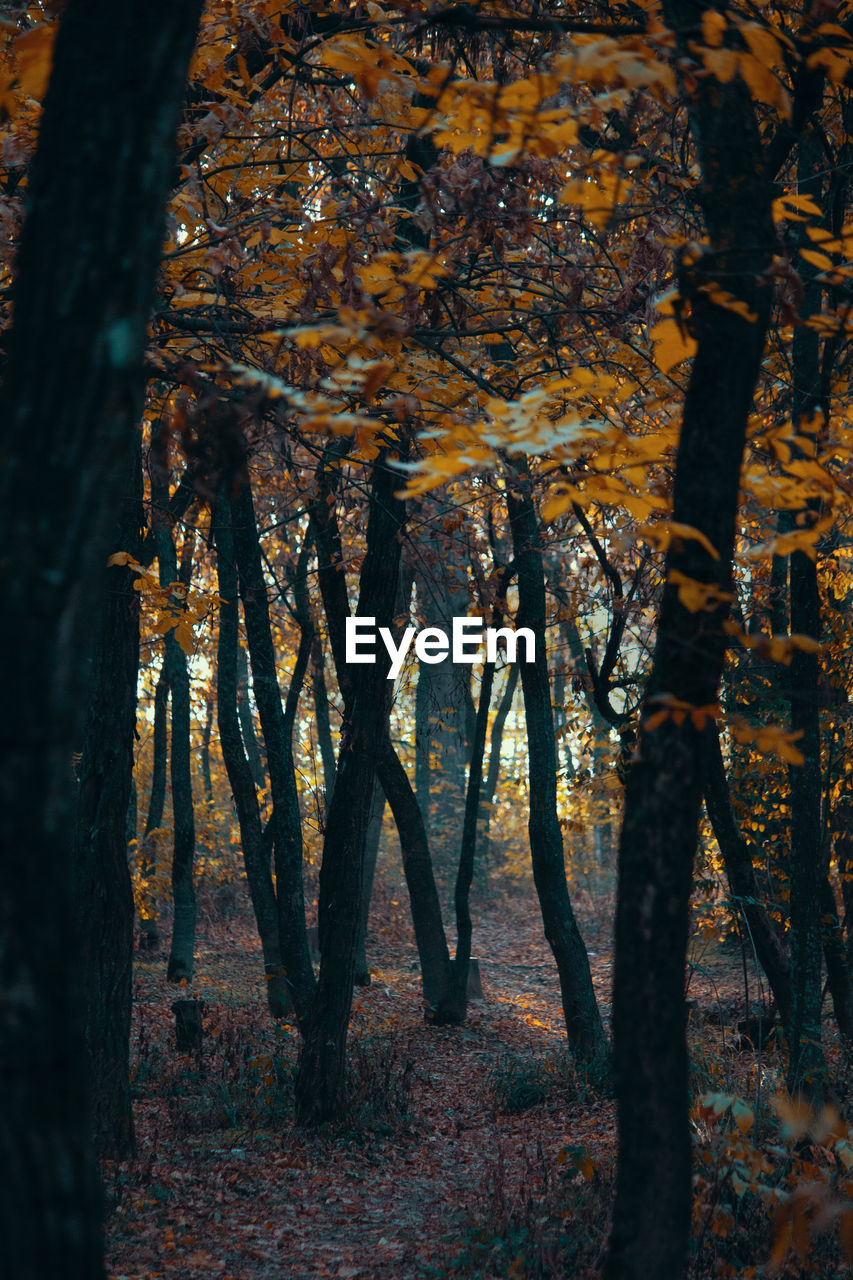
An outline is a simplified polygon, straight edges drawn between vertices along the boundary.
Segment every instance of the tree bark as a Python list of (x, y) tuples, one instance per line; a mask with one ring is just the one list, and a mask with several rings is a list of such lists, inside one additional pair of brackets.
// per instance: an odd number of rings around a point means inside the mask
[(704, 792), (706, 809), (723, 858), (731, 896), (742, 915), (751, 941), (766, 977), (787, 1033), (791, 1015), (791, 985), (790, 962), (775, 925), (760, 900), (754, 872), (751, 848), (742, 835), (733, 812), (717, 726), (713, 721), (707, 725), (704, 752)]
[(331, 728), (329, 704), (324, 671), (324, 655), (321, 637), (318, 632), (314, 637), (311, 658), (311, 681), (318, 741), (322, 761), (324, 785), (324, 812), (328, 813), (334, 788), (336, 758)]
[[(152, 880), (156, 873), (157, 842), (152, 833), (162, 827), (165, 804), (168, 754), (168, 725), (169, 687), (165, 670), (161, 669), (154, 695), (154, 714), (152, 752), (152, 774), (151, 789), (140, 858), (140, 871), (146, 881)], [(145, 913), (140, 920), (140, 948), (144, 950), (155, 950), (159, 943), (156, 895), (151, 887), (146, 887), (143, 893), (143, 909)]]
[(202, 735), (201, 752), (201, 768), (205, 799), (208, 806), (213, 804), (213, 791), (210, 758), (210, 744), (214, 713), (214, 704), (212, 699), (208, 699), (206, 703), (206, 716)]
[(501, 752), (505, 725), (511, 709), (518, 681), (519, 668), (517, 663), (508, 666), (506, 670), (506, 681), (493, 722), (490, 738), (488, 768), (481, 800), (482, 826), (482, 850), (481, 859), (485, 862), (489, 854), (492, 816), (492, 812), (501, 769)]
[(217, 715), (221, 749), (238, 817), (244, 863), (263, 953), (269, 1010), (274, 1017), (287, 1017), (291, 1008), (281, 954), (278, 912), (268, 856), (264, 850), (261, 815), (256, 788), (241, 732), (237, 707), (239, 635), (238, 576), (234, 555), (230, 505), (225, 494), (221, 493), (215, 508), (213, 525), (217, 556), (218, 593), (220, 597), (217, 663)]
[[(692, 872), (703, 784), (703, 709), (716, 705), (726, 639), (722, 624), (728, 612), (727, 597), (711, 596), (708, 608), (690, 612), (680, 600), (673, 573), (707, 584), (713, 592), (731, 593), (731, 565), (744, 441), (770, 313), (771, 289), (761, 276), (771, 264), (775, 233), (771, 213), (772, 185), (767, 181), (754, 105), (745, 84), (737, 76), (725, 85), (708, 76), (688, 93), (688, 116), (704, 180), (700, 196), (711, 246), (697, 266), (685, 269), (680, 290), (692, 300), (692, 327), (697, 343), (683, 414), (673, 490), (673, 520), (692, 526), (712, 545), (713, 556), (698, 539), (674, 540), (669, 549), (652, 669), (642, 707), (638, 745), (627, 781), (620, 847), (613, 1007), (615, 1080), (618, 1104), (619, 1150), (616, 1203), (605, 1275), (608, 1280), (679, 1280), (685, 1273), (692, 1198), (684, 978)], [(697, 16), (686, 0), (668, 0), (664, 10), (669, 25), (680, 31), (682, 60), (689, 58), (688, 35)], [(745, 303), (755, 320), (716, 306), (699, 286), (715, 285)]]
[(255, 787), (259, 791), (263, 791), (267, 784), (266, 772), (257, 737), (248, 694), (249, 678), (248, 661), (245, 648), (239, 643), (237, 658), (237, 675), (238, 685), (237, 700), (239, 721), (245, 752), (249, 762)]
[[(99, 1154), (110, 1159), (128, 1159), (135, 1149), (130, 1087), (130, 1034), (134, 924), (134, 904), (127, 854), (127, 815), (133, 769), (139, 656), (139, 595), (134, 589), (134, 571), (125, 565), (106, 568), (102, 611), (93, 663), (93, 684), (80, 765), (73, 876), (74, 898), (85, 983), (85, 1022), (89, 1077), (93, 1103), (93, 1130)], [(113, 549), (137, 557), (143, 518), (140, 444), (137, 437), (133, 467), (114, 534)]]
[(385, 796), (378, 779), (374, 779), (365, 846), (363, 888), (355, 966), (354, 982), (358, 985), (365, 986), (370, 984), (370, 973), (367, 959), (366, 938), (376, 867), (382, 832), (383, 819), (386, 802)]
[(586, 948), (575, 921), (567, 886), (562, 836), (557, 809), (557, 759), (546, 645), (546, 609), (545, 576), (537, 520), (526, 461), (514, 461), (507, 487), (507, 502), (516, 565), (519, 603), (516, 626), (531, 628), (535, 637), (535, 660), (522, 662), (520, 668), (527, 731), (530, 805), (529, 834), (533, 872), (546, 936), (557, 964), (567, 1035), (572, 1051), (583, 1062), (603, 1065), (609, 1053), (593, 987)]
[(285, 974), (301, 1031), (306, 1028), (316, 985), (307, 940), (302, 873), (302, 829), (290, 734), (281, 703), (268, 603), (251, 488), (247, 480), (237, 495), (231, 498), (232, 534), (251, 661), (253, 686), (266, 748), (272, 803), (272, 828), (280, 945)]
[[(821, 900), (825, 873), (822, 863), (821, 799), (822, 795), (818, 653), (795, 649), (789, 671), (790, 725), (800, 736), (797, 746), (804, 758), (803, 763), (789, 768), (791, 814), (790, 875), (790, 905), (792, 1008), (789, 1048), (788, 1089), (793, 1092), (802, 1090), (817, 1107), (823, 1103), (826, 1069), (821, 1040), (822, 958)], [(792, 355), (793, 390), (792, 419), (800, 429), (817, 413), (820, 402), (820, 335), (802, 322), (794, 328)], [(791, 633), (821, 639), (821, 611), (816, 559), (798, 549), (789, 556), (789, 608)], [(820, 203), (824, 155), (811, 129), (805, 131), (798, 149), (797, 191)], [(804, 261), (801, 266), (805, 286), (800, 321), (821, 310), (822, 291), (815, 268)], [(811, 508), (799, 514), (800, 522), (817, 520), (819, 512)], [(789, 512), (792, 527), (797, 518)]]
[(0, 974), (0, 1162), (5, 1172), (0, 1221), (4, 1269), (18, 1280), (102, 1280), (101, 1197), (89, 1142), (89, 1103), (80, 993), (86, 983), (75, 934), (70, 875), (76, 788), (69, 761), (81, 742), (89, 690), (92, 616), (99, 608), (104, 566), (132, 459), (134, 434), (142, 399), (142, 356), (163, 232), (163, 214), (173, 162), (173, 141), (201, 4), (69, 0), (56, 39), (51, 77), (27, 186), (28, 210), (17, 258), (13, 321), (0, 400), (4, 460), (0, 476), (0, 686), (6, 730), (0, 752), (0, 931), (4, 940)]
[(472, 925), (470, 910), (470, 892), (474, 871), (483, 769), (490, 703), (495, 670), (494, 662), (484, 663), (473, 735), (472, 752), (467, 785), (459, 863), (454, 897), (457, 931), (456, 953), (451, 968), (451, 987), (450, 1000), (456, 1007), (459, 1022), (463, 1022), (467, 1012), (469, 960), (471, 955)]
[(450, 957), (443, 924), (439, 895), (433, 871), (424, 817), (403, 765), (386, 732), (378, 754), (377, 773), (397, 826), (421, 971), (426, 1020), (440, 1024), (458, 1022), (458, 1016), (450, 997)]
[[(186, 655), (177, 640), (173, 629), (165, 633), (163, 666), (171, 697), (170, 773), (171, 777), (173, 833), (172, 884), (174, 914), (170, 950), (167, 966), (167, 980), (176, 983), (191, 980), (193, 975), (196, 920), (196, 900), (193, 876), (195, 845), (195, 823), (192, 782), (190, 681)], [(169, 520), (169, 463), (164, 423), (158, 422), (153, 426), (149, 458), (153, 533), (159, 569), (159, 583), (162, 590), (170, 589), (173, 606), (179, 614), (184, 597), (177, 585), (180, 580), (173, 532)]]

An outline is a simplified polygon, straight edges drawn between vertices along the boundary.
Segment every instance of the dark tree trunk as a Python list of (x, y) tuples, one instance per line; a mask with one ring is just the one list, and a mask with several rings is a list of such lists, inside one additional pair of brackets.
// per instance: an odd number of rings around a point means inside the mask
[(733, 812), (717, 726), (712, 720), (707, 726), (704, 753), (704, 792), (706, 809), (723, 858), (731, 896), (743, 918), (747, 932), (768, 982), (787, 1033), (791, 1014), (791, 980), (789, 960), (775, 924), (759, 899), (752, 858), (752, 850), (742, 835)]
[[(175, 983), (191, 980), (193, 975), (196, 920), (196, 900), (193, 876), (195, 845), (195, 823), (192, 782), (190, 680), (186, 655), (178, 642), (173, 628), (165, 634), (163, 666), (171, 697), (170, 769), (171, 779), (173, 832), (172, 883), (174, 913), (170, 952), (167, 967), (167, 980)], [(173, 588), (180, 582), (173, 530), (169, 518), (169, 462), (164, 423), (158, 422), (153, 426), (149, 458), (151, 485), (152, 527), (159, 568), (159, 583), (163, 590)], [(184, 596), (180, 590), (173, 590), (171, 597), (175, 612), (180, 612)]]
[[(712, 591), (729, 593), (740, 471), (746, 430), (770, 312), (771, 289), (761, 275), (770, 265), (775, 238), (771, 202), (753, 101), (738, 77), (726, 84), (705, 78), (688, 95), (688, 115), (703, 172), (702, 201), (711, 246), (695, 268), (685, 269), (681, 293), (692, 297), (692, 326), (698, 343), (685, 402), (673, 491), (673, 520), (695, 527), (715, 551), (712, 556), (698, 539), (676, 540), (670, 545), (652, 669), (643, 704), (638, 744), (627, 781), (620, 850), (613, 1003), (614, 1061), (620, 1143), (615, 1210), (605, 1277), (609, 1280), (680, 1280), (685, 1272), (692, 1199), (684, 981), (690, 892), (703, 784), (703, 711), (716, 706), (724, 656), (727, 597), (710, 596), (711, 608), (690, 612), (680, 601), (674, 573), (707, 584)], [(752, 321), (713, 304), (699, 286), (714, 285), (743, 301), (756, 318)], [(686, 0), (669, 0), (664, 9), (669, 25), (686, 33), (697, 16)], [(686, 705), (696, 716), (670, 714)], [(683, 56), (690, 54), (683, 34)]]
[(128, 846), (137, 840), (138, 820), (138, 794), (135, 777), (132, 773), (131, 778), (130, 792), (127, 812), (126, 817), (126, 842)]
[[(346, 1040), (351, 1004), (363, 882), (364, 849), (378, 752), (387, 734), (387, 654), (379, 654), (375, 664), (359, 665), (351, 679), (352, 694), (343, 730), (335, 786), (327, 824), (320, 881), (319, 917), (321, 961), (317, 990), (306, 1032), (295, 1083), (297, 1117), (301, 1123), (318, 1123), (338, 1119), (346, 1112)], [(367, 547), (360, 580), (359, 609), (364, 616), (376, 617), (377, 626), (392, 626), (398, 585), (401, 534), (406, 508), (394, 494), (400, 483), (399, 472), (391, 469), (383, 453), (374, 463), (367, 534)]]
[(0, 401), (4, 461), (0, 475), (0, 680), (6, 732), (0, 754), (0, 846), (2, 850), (0, 1000), (0, 1164), (5, 1172), (0, 1211), (3, 1269), (17, 1280), (102, 1280), (101, 1197), (89, 1142), (89, 1106), (81, 994), (86, 984), (73, 924), (71, 872), (76, 787), (69, 761), (82, 742), (89, 689), (92, 618), (100, 609), (105, 562), (133, 458), (134, 433), (142, 399), (142, 356), (163, 232), (163, 213), (173, 161), (173, 141), (200, 5), (70, 0), (60, 24), (36, 152), (28, 180), (28, 209), (15, 271), (14, 316)]
[(845, 947), (843, 933), (840, 925), (835, 894), (828, 878), (824, 877), (820, 892), (821, 928), (824, 955), (826, 960), (827, 978), (837, 1024), (849, 1055), (853, 1044), (853, 985)]
[[(123, 1160), (133, 1155), (134, 1139), (129, 1063), (134, 923), (134, 906), (127, 852), (127, 814), (133, 771), (139, 653), (139, 594), (134, 589), (134, 571), (118, 564), (106, 569), (104, 600), (93, 662), (93, 686), (80, 765), (73, 880), (86, 998), (85, 1022), (95, 1141), (102, 1156)], [(114, 550), (137, 558), (142, 524), (141, 455), (137, 439), (133, 469), (114, 536)]]
[(519, 603), (516, 626), (531, 628), (535, 637), (535, 661), (520, 663), (527, 732), (530, 800), (529, 835), (533, 872), (546, 935), (558, 969), (567, 1035), (573, 1053), (584, 1062), (604, 1064), (609, 1051), (593, 988), (586, 948), (577, 926), (568, 893), (562, 836), (557, 809), (557, 759), (546, 648), (546, 608), (545, 577), (537, 520), (526, 462), (514, 462), (506, 492), (516, 566)]
[(386, 801), (384, 793), (377, 779), (374, 781), (365, 846), (363, 889), (356, 954), (354, 982), (358, 985), (365, 986), (370, 984), (370, 975), (367, 958), (366, 937), (376, 867), (382, 832), (383, 819)]
[(209, 807), (213, 802), (213, 791), (210, 760), (210, 744), (214, 713), (214, 703), (212, 699), (208, 699), (206, 705), (206, 716), (201, 745), (201, 768), (205, 799)]
[(426, 1020), (438, 1023), (456, 1023), (459, 1019), (450, 997), (450, 957), (443, 925), (439, 895), (433, 871), (426, 828), (422, 812), (405, 770), (387, 734), (381, 745), (377, 766), (378, 777), (393, 814), (400, 840), (403, 864), (421, 969)]
[[(821, 803), (822, 791), (818, 653), (795, 649), (789, 670), (790, 728), (801, 735), (796, 745), (804, 757), (803, 763), (789, 768), (791, 814), (790, 901), (792, 1012), (789, 1045), (788, 1089), (792, 1091), (803, 1090), (816, 1106), (822, 1104), (826, 1070), (821, 1041), (822, 961), (821, 895), (825, 878), (822, 855)], [(820, 399), (820, 334), (802, 323), (794, 328), (792, 359), (793, 389), (792, 419), (800, 430), (818, 411)], [(816, 560), (803, 551), (793, 551), (789, 564), (790, 631), (819, 641), (821, 633), (820, 599)], [(821, 206), (821, 179), (825, 163), (818, 137), (808, 128), (799, 142), (797, 193), (810, 196)], [(821, 310), (822, 292), (814, 267), (804, 261), (801, 266), (805, 284), (801, 320)], [(819, 510), (811, 509), (799, 514), (799, 524), (819, 519)]]
[(251, 661), (253, 686), (266, 748), (272, 803), (272, 829), (281, 956), (300, 1029), (305, 1029), (316, 986), (307, 940), (302, 873), (302, 828), (294, 768), (291, 733), (281, 702), (267, 596), (251, 488), (248, 481), (231, 501), (233, 541)]
[(418, 804), (424, 817), (425, 830), (429, 820), (430, 806), (432, 726), (431, 721), (434, 701), (431, 680), (431, 666), (419, 663), (415, 699), (415, 791)]
[(517, 663), (509, 666), (506, 671), (506, 681), (493, 722), (490, 738), (488, 768), (481, 799), (482, 845), (481, 860), (485, 862), (489, 852), (491, 833), (492, 812), (501, 769), (501, 753), (505, 724), (511, 709), (518, 681), (519, 668)]
[(239, 720), (244, 748), (251, 770), (253, 782), (258, 791), (262, 791), (267, 785), (266, 773), (260, 747), (255, 731), (255, 727), (248, 695), (249, 679), (248, 659), (243, 645), (239, 643), (237, 658), (237, 700)]
[(151, 834), (162, 827), (165, 806), (168, 752), (168, 722), (169, 688), (165, 670), (161, 670), (154, 694), (154, 716), (152, 750), (152, 779), (148, 810), (143, 837), (140, 860), (140, 870), (146, 884), (143, 894), (143, 912), (140, 921), (140, 949), (155, 950), (159, 943), (156, 894), (151, 886), (156, 873), (157, 837)]
[(314, 637), (311, 656), (311, 681), (314, 704), (317, 733), (322, 762), (324, 783), (324, 813), (328, 813), (334, 788), (336, 760), (331, 728), (329, 704), (324, 671), (324, 655), (321, 637), (318, 632)]
[(456, 1006), (459, 1023), (464, 1021), (467, 1011), (469, 962), (471, 954), (472, 924), (470, 909), (470, 891), (474, 873), (483, 769), (490, 703), (496, 664), (487, 661), (483, 667), (479, 697), (472, 739), (472, 751), (467, 786), (459, 863), (454, 898), (457, 932), (456, 952), (451, 968), (451, 983), (450, 1002)]
[(274, 1017), (287, 1017), (290, 1007), (281, 954), (277, 905), (270, 868), (270, 859), (263, 846), (262, 823), (256, 788), (240, 729), (237, 707), (239, 634), (238, 579), (234, 557), (230, 507), (227, 497), (220, 496), (215, 510), (213, 523), (217, 555), (218, 591), (220, 598), (217, 668), (217, 714), (221, 749), (238, 817), (245, 868), (263, 953), (269, 1009)]

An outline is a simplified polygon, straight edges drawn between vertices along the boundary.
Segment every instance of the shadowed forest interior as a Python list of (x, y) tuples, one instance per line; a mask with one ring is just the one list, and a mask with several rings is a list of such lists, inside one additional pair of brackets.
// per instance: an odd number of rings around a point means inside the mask
[(690, 1280), (848, 1276), (853, 1266), (853, 806), (851, 282), (853, 278), (853, 4), (848, 0), (638, 0), (427, 5), (367, 0), (130, 0), (8, 4), (0, 21), (0, 665), (4, 714), (0, 775), (0, 1152), (9, 1188), (0, 1199), (0, 1273), (21, 1280), (513, 1277), (522, 1280)]

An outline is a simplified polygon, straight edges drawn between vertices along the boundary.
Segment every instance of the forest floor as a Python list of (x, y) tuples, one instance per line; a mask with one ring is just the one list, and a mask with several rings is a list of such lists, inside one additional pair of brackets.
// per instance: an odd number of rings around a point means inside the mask
[[(249, 912), (201, 922), (193, 994), (205, 1001), (205, 1041), (201, 1059), (175, 1051), (172, 1006), (177, 990), (165, 981), (163, 954), (137, 955), (133, 1037), (137, 1157), (106, 1169), (110, 1280), (172, 1276), (229, 1280), (331, 1277), (378, 1280), (457, 1275), (527, 1275), (511, 1261), (516, 1236), (520, 1249), (558, 1204), (573, 1196), (574, 1267), (542, 1258), (546, 1275), (595, 1276), (606, 1235), (606, 1211), (615, 1158), (615, 1112), (613, 1102), (571, 1071), (567, 1058), (557, 979), (532, 887), (478, 910), (474, 947), (481, 969), (485, 1000), (472, 1004), (465, 1027), (448, 1029), (424, 1025), (415, 947), (404, 898), (378, 893), (371, 921), (373, 983), (356, 991), (351, 1038), (354, 1108), (352, 1123), (335, 1132), (299, 1132), (292, 1121), (291, 1076), (299, 1045), (294, 1029), (272, 1022), (266, 1011), (259, 946)], [(739, 956), (721, 953), (696, 967), (689, 990), (703, 1008), (727, 1008), (744, 999)], [(609, 1015), (612, 923), (607, 906), (581, 906), (579, 916), (602, 1013)], [(716, 1053), (707, 1053), (705, 1088), (724, 1088)], [(598, 1192), (584, 1209), (584, 1194)]]

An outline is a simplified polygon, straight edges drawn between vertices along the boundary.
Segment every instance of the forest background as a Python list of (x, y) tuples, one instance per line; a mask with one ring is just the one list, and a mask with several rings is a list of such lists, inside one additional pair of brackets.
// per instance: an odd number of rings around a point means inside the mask
[[(434, 1058), (490, 1026), (469, 1008), (472, 938), (511, 947), (532, 918), (512, 911), (535, 890), (565, 1053), (538, 1058), (521, 1019), (504, 1033), (526, 1052), (474, 1086), (512, 1113), (523, 1075), (531, 1105), (589, 1137), (542, 1154), (542, 1183), (492, 1206), (453, 1248), (435, 1236), (426, 1259), (390, 1259), (385, 1274), (676, 1276), (840, 1273), (853, 1253), (852, 1148), (844, 1113), (852, 1032), (850, 694), (849, 125), (853, 15), (847, 3), (454, 6), (316, 5), (73, 1), (12, 7), (0, 21), (3, 427), (1, 488), (3, 744), (2, 1149), (11, 1184), (0, 1209), (10, 1275), (102, 1276), (104, 1211), (120, 1265), (139, 1275), (212, 1264), (138, 1192), (161, 1119), (248, 1131), (254, 1160), (276, 1164), (257, 1133), (278, 1135), (277, 1156), (328, 1165), (366, 1098), (391, 1134), (383, 1159), (411, 1140), (411, 1065), (394, 1056), (417, 1022)], [(395, 685), (383, 664), (345, 663), (345, 620), (355, 611), (395, 630), (470, 614), (535, 632), (535, 663), (409, 664)], [(203, 974), (221, 1003), (211, 1006), (197, 972), (200, 906), (237, 991), (236, 928), (269, 1011), (227, 1042), (228, 977)], [(372, 946), (391, 973), (415, 950), (421, 980), (400, 1020), (364, 1003), (348, 1056), (354, 985), (369, 983)], [(698, 972), (697, 936), (744, 973), (738, 1002), (684, 997)], [(280, 1274), (240, 1228), (225, 1274)], [(594, 972), (572, 900), (613, 959), (612, 994)], [(618, 1141), (615, 1172), (598, 1124), (614, 1096)], [(162, 1238), (146, 1263), (145, 1218)], [(606, 902), (616, 883), (613, 944)], [(412, 926), (394, 910), (407, 891)]]

